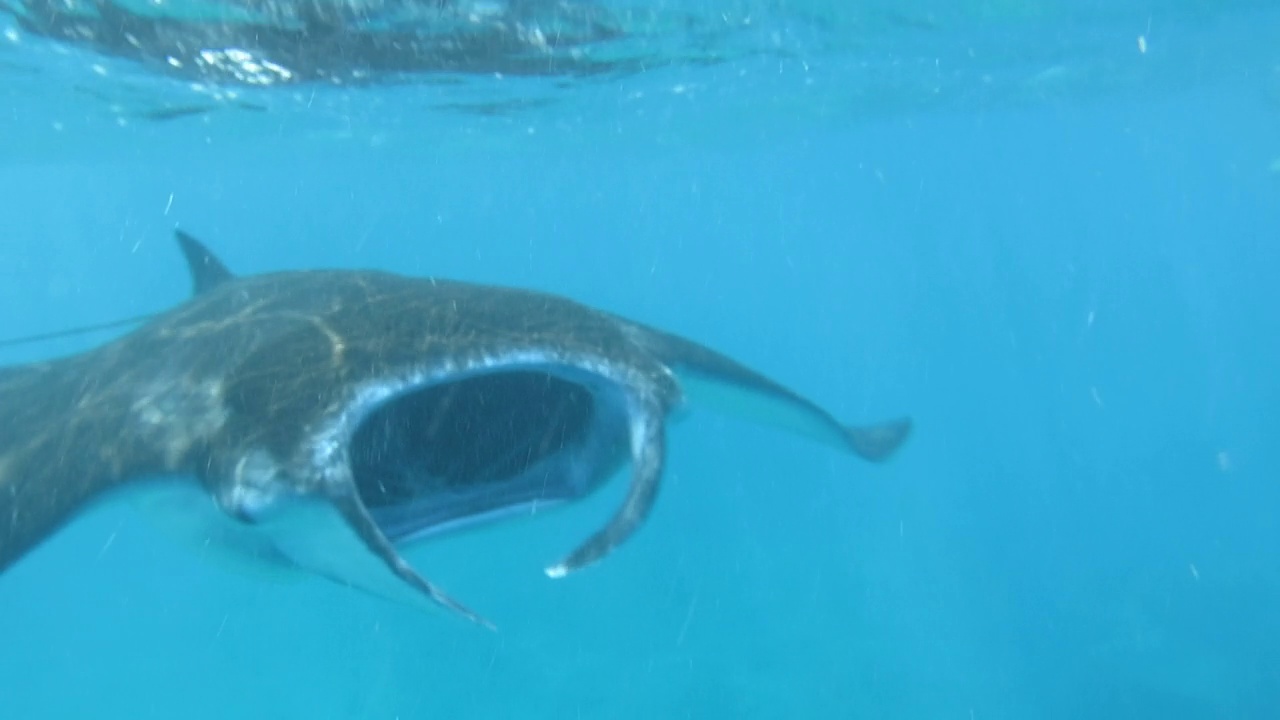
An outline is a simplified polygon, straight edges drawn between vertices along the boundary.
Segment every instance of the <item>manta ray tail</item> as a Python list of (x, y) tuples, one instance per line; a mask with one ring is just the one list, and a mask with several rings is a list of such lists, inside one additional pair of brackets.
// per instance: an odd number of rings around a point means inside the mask
[(657, 496), (664, 463), (664, 438), (665, 432), (662, 411), (657, 402), (636, 400), (631, 415), (630, 441), (632, 466), (632, 479), (624, 503), (607, 525), (590, 537), (561, 562), (544, 570), (550, 578), (559, 578), (600, 560), (634, 533), (646, 519)]

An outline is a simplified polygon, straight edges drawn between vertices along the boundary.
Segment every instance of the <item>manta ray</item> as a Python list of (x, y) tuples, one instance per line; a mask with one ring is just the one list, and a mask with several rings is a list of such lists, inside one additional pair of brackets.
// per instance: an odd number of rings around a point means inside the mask
[(193, 277), (193, 297), (113, 341), (78, 355), (0, 370), (0, 573), (96, 501), (114, 493), (175, 483), (194, 494), (228, 530), (208, 530), (210, 538), (251, 538), (245, 548), (260, 560), (310, 571), (392, 600), (449, 609), (483, 624), (490, 624), (411, 568), (397, 549), (416, 538), (584, 498), (629, 464), (630, 482), (621, 507), (600, 529), (545, 573), (556, 579), (600, 560), (638, 531), (654, 504), (663, 473), (666, 425), (687, 399), (804, 435), (871, 462), (886, 461), (903, 442), (912, 427), (908, 418), (867, 426), (846, 425), (812, 402), (758, 372), (695, 342), (556, 295), (536, 291), (358, 270), (312, 270), (236, 276), (200, 241), (179, 230), (176, 237)]

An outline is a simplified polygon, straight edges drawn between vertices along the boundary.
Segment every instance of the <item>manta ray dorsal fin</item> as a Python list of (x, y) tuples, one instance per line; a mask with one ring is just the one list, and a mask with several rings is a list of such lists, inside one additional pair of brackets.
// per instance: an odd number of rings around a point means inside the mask
[(186, 259), (192, 277), (194, 294), (199, 295), (235, 277), (229, 270), (203, 243), (179, 229), (175, 231), (175, 236)]

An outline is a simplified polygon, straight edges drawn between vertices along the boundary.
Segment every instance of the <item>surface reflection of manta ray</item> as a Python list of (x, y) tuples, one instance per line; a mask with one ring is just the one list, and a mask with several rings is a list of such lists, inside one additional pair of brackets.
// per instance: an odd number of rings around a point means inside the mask
[(264, 86), (310, 82), (346, 85), (401, 81), (415, 75), (442, 73), (529, 76), (581, 76), (633, 69), (658, 62), (650, 53), (592, 52), (603, 44), (626, 39), (628, 33), (602, 8), (590, 2), (548, 2), (541, 0), (510, 0), (506, 2), (371, 0), (277, 2), (273, 0), (218, 0), (189, 6), (156, 5), (143, 11), (116, 0), (0, 0), (0, 9), (7, 4), (25, 31), (141, 63), (156, 70), (198, 80)]
[(467, 523), (486, 521), (585, 497), (629, 461), (630, 489), (614, 518), (546, 573), (557, 578), (602, 558), (639, 529), (654, 503), (663, 469), (666, 418), (687, 397), (779, 428), (800, 433), (873, 462), (887, 459), (909, 434), (909, 420), (864, 427), (844, 426), (815, 404), (725, 356), (685, 339), (559, 297), (537, 292), (363, 271), (306, 271), (234, 278), (197, 240), (178, 234), (194, 276), (196, 296), (110, 344), (64, 359), (0, 370), (0, 570), (15, 562), (90, 502), (114, 489), (157, 494), (185, 491), (202, 511), (176, 518), (267, 562), (301, 567), (394, 600), (442, 605), (484, 622), (415, 572), (399, 555), (394, 545)]

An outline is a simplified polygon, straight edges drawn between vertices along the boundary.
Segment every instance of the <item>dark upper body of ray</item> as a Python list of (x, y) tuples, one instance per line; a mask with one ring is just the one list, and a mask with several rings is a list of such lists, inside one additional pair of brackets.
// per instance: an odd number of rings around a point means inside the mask
[[(127, 335), (81, 355), (0, 371), (0, 571), (13, 563), (105, 490), (145, 477), (169, 474), (196, 475), (217, 498), (239, 477), (248, 452), (266, 452), (295, 492), (310, 492), (326, 481), (313, 473), (316, 449), (308, 444), (318, 429), (352, 402), (353, 393), (430, 368), (475, 366), (522, 348), (609, 367), (650, 404), (654, 416), (667, 414), (682, 398), (681, 375), (690, 371), (792, 407), (831, 441), (869, 460), (884, 460), (908, 434), (908, 421), (858, 429), (842, 426), (815, 405), (761, 375), (699, 345), (556, 296), (537, 292), (362, 271), (304, 271), (233, 278), (198, 242), (180, 235), (195, 280), (196, 296)], [(392, 565), (400, 563), (362, 506), (396, 502), (395, 494), (360, 499), (353, 490), (343, 513)], [(620, 437), (617, 448), (603, 447), (587, 492), (627, 458), (628, 444)], [(538, 422), (560, 422), (508, 402), (504, 417), (522, 415), (527, 435)], [(592, 552), (600, 556), (638, 525), (653, 493), (631, 525)], [(430, 435), (438, 430), (419, 423), (413, 432), (456, 441), (475, 434)], [(482, 402), (484, 393), (462, 391), (448, 396), (453, 402)], [(495, 421), (472, 407), (468, 422)], [(534, 452), (538, 437), (515, 447), (520, 452)], [(660, 474), (661, 423), (654, 438)], [(574, 397), (561, 391), (556, 401), (573, 404)], [(492, 439), (480, 449), (491, 454), (498, 447)], [(332, 488), (316, 488), (317, 494), (333, 496)], [(437, 393), (432, 401), (443, 404), (447, 395)]]

